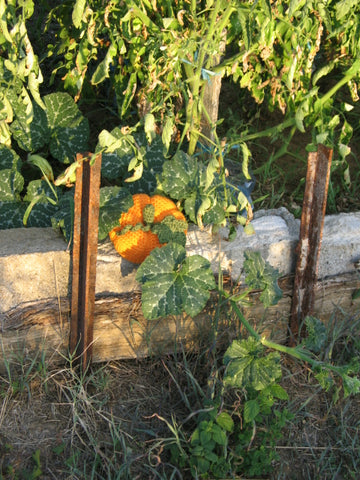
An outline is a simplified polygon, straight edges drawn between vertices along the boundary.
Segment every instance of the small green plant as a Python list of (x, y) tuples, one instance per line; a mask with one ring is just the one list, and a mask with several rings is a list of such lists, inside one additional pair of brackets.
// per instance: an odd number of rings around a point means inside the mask
[[(222, 298), (226, 299), (248, 334), (233, 341), (224, 354), (223, 361), (226, 370), (220, 375), (220, 367), (215, 366), (211, 377), (217, 379), (217, 382), (211, 381), (212, 387), (210, 396), (204, 396), (201, 410), (195, 416), (195, 427), (188, 439), (178, 435), (168, 446), (172, 462), (183, 468), (189, 468), (192, 478), (227, 478), (237, 474), (244, 474), (254, 476), (269, 473), (278, 457), (275, 447), (287, 423), (293, 419), (293, 415), (285, 406), (289, 399), (286, 391), (280, 384), (282, 373), (281, 363), (282, 355), (288, 355), (309, 365), (314, 377), (326, 392), (331, 388), (335, 391), (334, 399), (339, 398), (339, 389), (343, 389), (344, 398), (360, 393), (360, 382), (357, 377), (359, 368), (356, 362), (351, 361), (347, 364), (335, 365), (327, 358), (321, 359), (316, 356), (321, 352), (326, 340), (326, 327), (317, 319), (308, 316), (305, 321), (309, 334), (298, 347), (289, 347), (271, 341), (259, 335), (244, 317), (238, 304), (245, 300), (244, 294), (236, 296), (220, 291)], [(249, 290), (256, 288), (263, 290), (261, 298), (265, 306), (271, 306), (281, 298), (282, 293), (277, 284), (278, 272), (265, 262), (258, 253), (247, 252), (245, 256), (244, 269)]]
[[(44, 351), (39, 351), (35, 357), (30, 359), (23, 353), (13, 353), (10, 358), (4, 357), (4, 364), (7, 376), (8, 391), (12, 396), (21, 395), (27, 392), (29, 399), (31, 395), (31, 382), (38, 377), (43, 375), (44, 371)], [(39, 360), (39, 355), (41, 356), (40, 361)]]

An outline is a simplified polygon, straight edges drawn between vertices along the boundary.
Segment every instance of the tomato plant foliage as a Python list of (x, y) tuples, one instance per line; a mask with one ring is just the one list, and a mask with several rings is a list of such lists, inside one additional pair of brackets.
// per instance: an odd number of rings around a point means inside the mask
[[(204, 101), (206, 88), (214, 77), (230, 77), (243, 89), (248, 89), (258, 103), (267, 103), (270, 109), (279, 108), (284, 114), (284, 120), (273, 132), (276, 136), (290, 126), (292, 136), (296, 129), (309, 134), (309, 149), (314, 149), (319, 141), (336, 147), (339, 161), (333, 165), (342, 165), (347, 182), (352, 181), (344, 160), (350, 151), (348, 145), (354, 129), (345, 116), (354, 105), (343, 101), (340, 91), (348, 87), (353, 104), (358, 100), (357, 87), (359, 76), (359, 41), (355, 33), (359, 28), (359, 1), (325, 3), (317, 0), (309, 2), (234, 2), (230, 1), (176, 2), (161, 1), (154, 3), (137, 0), (105, 3), (100, 0), (61, 2), (53, 6), (44, 2), (1, 0), (0, 5), (0, 79), (0, 142), (11, 150), (1, 154), (7, 157), (15, 150), (21, 160), (14, 172), (2, 167), (2, 227), (20, 226), (23, 212), (28, 225), (46, 223), (44, 214), (55, 210), (55, 205), (46, 206), (46, 199), (59, 203), (60, 193), (32, 187), (26, 192), (29, 181), (24, 175), (26, 153), (57, 161), (51, 165), (57, 172), (60, 164), (72, 163), (77, 152), (86, 150), (89, 143), (89, 124), (73, 100), (107, 98), (113, 99), (122, 121), (131, 121), (135, 109), (146, 134), (134, 136), (124, 126), (100, 133), (97, 150), (103, 152), (103, 178), (126, 188), (132, 193), (160, 190), (180, 202), (189, 219), (199, 224), (208, 223), (221, 224), (233, 213), (240, 224), (246, 222), (240, 213), (248, 205), (246, 197), (238, 186), (237, 195), (225, 185), (224, 153), (236, 143), (241, 146), (244, 178), (249, 180), (248, 165), (249, 153), (246, 132), (222, 147), (216, 136), (216, 120), (210, 120), (213, 135), (205, 163), (193, 155), (200, 144), (208, 142), (202, 136), (202, 123), (209, 120)], [(35, 9), (51, 41), (45, 44), (38, 32), (31, 28)], [(41, 68), (44, 63), (53, 72), (44, 77)], [(41, 87), (45, 90), (64, 90), (42, 96)], [(342, 42), (336, 41), (340, 31)]]

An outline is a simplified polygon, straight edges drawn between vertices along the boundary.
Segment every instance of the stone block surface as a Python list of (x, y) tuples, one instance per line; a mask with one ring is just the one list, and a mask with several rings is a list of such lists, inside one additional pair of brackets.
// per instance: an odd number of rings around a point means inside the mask
[[(70, 255), (66, 243), (60, 234), (50, 228), (11, 229), (0, 232), (0, 313), (4, 313), (26, 302), (68, 296), (70, 289)], [(293, 272), (295, 265), (295, 249), (298, 239), (300, 222), (293, 217), (284, 207), (276, 210), (258, 211), (252, 223), (256, 234), (247, 236), (239, 226), (236, 239), (230, 243), (227, 239), (227, 232), (224, 228), (214, 235), (207, 229), (201, 230), (196, 227), (189, 228), (186, 247), (188, 255), (199, 254), (210, 260), (214, 273), (219, 272), (219, 267), (235, 279), (241, 277), (245, 250), (259, 251), (263, 257), (283, 275)], [(325, 221), (319, 268), (319, 278), (355, 271), (354, 263), (360, 259), (360, 213), (356, 213), (326, 216)], [(98, 245), (96, 293), (104, 295), (136, 291), (140, 288), (135, 280), (137, 266), (121, 258), (114, 249), (110, 241), (106, 241)]]
[(23, 229), (0, 230), (0, 313), (5, 312), (18, 305), (37, 300), (42, 300), (50, 298), (57, 298), (68, 295), (70, 255), (67, 249), (67, 245), (59, 233), (49, 228), (23, 228)]

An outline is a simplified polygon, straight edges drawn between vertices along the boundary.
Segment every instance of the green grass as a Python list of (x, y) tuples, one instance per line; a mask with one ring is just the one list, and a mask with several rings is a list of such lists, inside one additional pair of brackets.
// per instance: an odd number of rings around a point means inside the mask
[[(41, 354), (33, 360), (25, 356), (8, 359), (7, 368), (1, 376), (0, 455), (0, 479), (56, 478), (61, 479), (189, 479), (197, 477), (190, 474), (189, 463), (192, 453), (190, 441), (200, 419), (207, 418), (216, 404), (223, 373), (222, 362), (223, 350), (206, 346), (206, 341), (200, 349), (191, 351), (179, 350), (175, 354), (139, 360), (117, 361), (94, 365), (84, 374), (77, 367), (46, 365)], [(294, 417), (286, 422), (275, 445), (264, 444), (265, 451), (274, 452), (273, 469), (262, 478), (274, 479), (357, 479), (360, 473), (359, 423), (360, 413), (360, 397), (344, 398), (335, 387), (326, 392), (321, 389), (306, 365), (282, 356), (283, 377), (281, 384), (290, 397), (276, 405), (279, 412), (285, 407)], [(318, 358), (340, 365), (353, 361), (357, 370), (360, 357), (359, 316), (350, 316), (336, 309), (326, 329), (326, 343)], [(238, 421), (238, 410), (243, 394), (237, 390), (226, 392), (221, 398), (220, 410), (230, 412), (234, 421)], [(234, 446), (230, 436), (225, 458), (231, 459)], [(179, 453), (178, 457), (169, 454), (174, 451)], [(250, 439), (251, 451), (255, 446)], [(245, 478), (233, 476), (223, 478)]]

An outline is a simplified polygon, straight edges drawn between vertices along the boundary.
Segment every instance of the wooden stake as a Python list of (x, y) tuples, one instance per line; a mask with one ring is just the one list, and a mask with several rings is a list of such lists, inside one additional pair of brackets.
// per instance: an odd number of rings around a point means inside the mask
[(74, 220), (74, 232), (72, 256), (72, 285), (71, 308), (70, 337), (70, 351), (73, 355), (76, 351), (76, 358), (80, 361), (84, 371), (91, 362), (92, 351), (95, 296), (96, 270), (98, 235), (99, 200), (101, 169), (101, 154), (96, 156), (94, 164), (90, 166), (91, 153), (78, 154), (76, 160), (79, 164), (76, 173)]
[(291, 309), (290, 320), (290, 329), (291, 337), (290, 342), (293, 346), (297, 343), (299, 336), (303, 335), (304, 331), (301, 325), (305, 317), (313, 313), (318, 266), (324, 222), (332, 156), (332, 150), (320, 144), (317, 151), (309, 153), (308, 160), (307, 173), (300, 228), (300, 239), (296, 250), (297, 260)]

